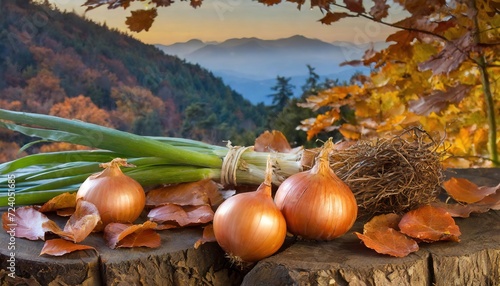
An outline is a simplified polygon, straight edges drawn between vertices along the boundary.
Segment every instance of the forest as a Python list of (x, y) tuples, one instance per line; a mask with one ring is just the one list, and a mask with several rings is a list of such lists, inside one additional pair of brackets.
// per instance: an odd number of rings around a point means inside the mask
[[(220, 145), (227, 139), (237, 144), (252, 144), (256, 135), (269, 127), (268, 122), (270, 107), (253, 105), (208, 71), (201, 67), (164, 54), (152, 45), (143, 44), (125, 33), (110, 29), (104, 24), (100, 25), (69, 12), (63, 12), (47, 3), (36, 3), (26, 0), (0, 1), (0, 9), (3, 15), (0, 20), (0, 108), (28, 112), (48, 114), (90, 122), (141, 135), (157, 135), (189, 138)], [(34, 139), (18, 133), (2, 130), (0, 134), (0, 162), (17, 158), (19, 148)], [(68, 149), (80, 147), (62, 143), (41, 142), (26, 149), (24, 154)]]

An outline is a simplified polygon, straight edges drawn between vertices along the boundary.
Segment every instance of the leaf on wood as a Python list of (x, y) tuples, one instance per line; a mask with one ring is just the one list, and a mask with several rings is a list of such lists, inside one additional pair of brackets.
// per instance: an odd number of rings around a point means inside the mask
[(155, 230), (157, 226), (156, 222), (147, 221), (142, 224), (135, 224), (137, 225), (118, 223), (111, 223), (106, 226), (104, 230), (104, 238), (108, 246), (113, 249), (120, 247), (125, 247), (129, 248), (134, 247), (147, 247), (154, 248), (159, 247), (161, 243), (161, 239), (159, 235)]
[(254, 146), (254, 151), (259, 152), (272, 152), (291, 153), (292, 149), (288, 141), (282, 132), (276, 130), (272, 130), (272, 132), (266, 131), (258, 136), (255, 141)]
[(461, 101), (468, 95), (472, 87), (473, 86), (460, 84), (453, 87), (449, 88), (445, 91), (434, 91), (431, 95), (425, 96), (415, 100), (409, 102), (409, 110), (414, 113), (426, 116), (433, 112), (439, 113), (451, 104), (459, 103)]
[(471, 204), (480, 207), (486, 208), (494, 210), (500, 210), (500, 191), (498, 188), (496, 192), (496, 193), (489, 195), (485, 197), (480, 201), (476, 202), (477, 203)]
[(147, 10), (141, 10), (131, 11), (131, 16), (127, 17), (126, 22), (125, 22), (130, 30), (135, 32), (148, 31), (157, 16), (157, 10), (155, 9), (149, 9)]
[(14, 212), (4, 212), (2, 215), (2, 219), (3, 229), (9, 233), (9, 235), (21, 238), (25, 238), (31, 240), (45, 240), (45, 230), (43, 224), (49, 220), (46, 215), (42, 213), (30, 206), (25, 206), (16, 208)]
[(204, 224), (212, 221), (214, 213), (212, 209), (209, 205), (189, 206), (181, 206), (173, 204), (168, 204), (152, 209), (148, 214), (149, 219), (158, 223), (175, 223), (182, 227), (189, 225), (195, 225)]
[(372, 218), (369, 222), (365, 223), (363, 230), (363, 233), (366, 234), (372, 231), (376, 231), (381, 228), (385, 227), (392, 228), (397, 230), (398, 228), (398, 224), (401, 218), (401, 216), (394, 213), (389, 213), (391, 214), (385, 214), (376, 216)]
[(441, 208), (445, 210), (453, 217), (458, 217), (465, 218), (469, 217), (471, 213), (482, 213), (487, 212), (490, 208), (486, 208), (472, 204), (447, 203), (443, 202), (434, 202), (430, 204), (434, 207), (436, 207)]
[(344, 12), (332, 12), (328, 11), (324, 17), (319, 20), (322, 24), (330, 25), (331, 24), (340, 20), (341, 19), (348, 17), (352, 17), (353, 16), (349, 14)]
[(461, 234), (459, 228), (450, 214), (446, 210), (429, 205), (425, 205), (417, 209), (410, 211), (404, 215), (398, 225), (402, 233), (414, 238), (427, 242), (447, 240), (458, 242)]
[(216, 242), (216, 240), (213, 228), (213, 224), (211, 224), (204, 227), (202, 237), (195, 242), (194, 247), (196, 249), (203, 244), (207, 242)]
[(368, 232), (370, 233), (363, 234), (356, 232), (355, 233), (360, 240), (362, 240), (366, 247), (372, 249), (381, 254), (385, 254), (397, 257), (404, 257), (411, 253), (419, 250), (417, 242), (392, 228), (386, 227), (380, 227), (379, 229)]
[(61, 194), (51, 199), (42, 205), (38, 210), (41, 212), (47, 212), (63, 210), (66, 212), (67, 211), (74, 210), (76, 206), (76, 192), (71, 193), (67, 192), (62, 194)]
[(431, 70), (434, 75), (444, 74), (448, 74), (456, 69), (468, 58), (468, 54), (474, 49), (474, 45), (473, 36), (471, 32), (467, 32), (457, 39), (446, 43), (443, 49), (437, 54), (433, 56), (428, 60), (418, 65), (421, 71)]
[(206, 179), (195, 182), (185, 183), (157, 188), (147, 192), (146, 197), (146, 205), (154, 207), (169, 203), (180, 205), (202, 205), (209, 204), (213, 206), (219, 205), (223, 200), (218, 187), (217, 183), (210, 179)]
[(52, 239), (46, 241), (41, 251), (40, 255), (46, 254), (47, 255), (57, 256), (61, 256), (65, 254), (80, 250), (92, 250), (96, 251), (95, 247), (85, 245), (77, 244), (64, 239)]
[(443, 186), (447, 193), (455, 200), (459, 202), (470, 203), (474, 203), (479, 201), (488, 196), (497, 192), (500, 188), (500, 184), (494, 187), (481, 186), (481, 188), (474, 183), (464, 178), (457, 178), (453, 177), (443, 183)]
[(70, 233), (72, 238), (73, 242), (77, 243), (82, 241), (93, 231), (96, 226), (101, 220), (99, 213), (95, 205), (91, 203), (84, 200), (78, 200), (74, 214), (70, 217), (66, 224), (64, 228), (64, 232)]
[(365, 13), (365, 9), (363, 5), (363, 1), (361, 0), (344, 0), (344, 2), (346, 6), (346, 8), (352, 12), (357, 13)]
[(388, 10), (390, 7), (390, 6), (386, 4), (386, 0), (374, 0), (374, 6), (370, 9), (369, 14), (376, 20), (380, 20), (388, 16)]

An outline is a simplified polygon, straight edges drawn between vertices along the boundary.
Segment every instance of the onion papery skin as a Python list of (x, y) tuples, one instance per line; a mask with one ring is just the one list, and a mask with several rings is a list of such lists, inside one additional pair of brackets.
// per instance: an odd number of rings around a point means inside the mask
[(112, 222), (133, 223), (140, 215), (145, 206), (146, 199), (144, 190), (138, 182), (122, 173), (119, 166), (110, 166), (101, 172), (89, 176), (80, 187), (77, 193), (77, 199), (83, 199), (94, 204), (97, 207), (102, 223), (96, 226), (95, 230), (100, 231), (108, 224)]
[(286, 235), (286, 222), (282, 214), (272, 199), (269, 191), (262, 191), (261, 188), (271, 188), (262, 184), (256, 192), (241, 193), (229, 198), (220, 205), (216, 211), (213, 220), (213, 224), (214, 234), (218, 243), (225, 252), (240, 262), (255, 262), (274, 254), (283, 245)]
[(357, 217), (357, 213), (358, 209), (355, 197), (348, 186), (334, 174), (334, 172), (329, 168), (328, 163), (317, 162), (311, 170), (294, 174), (285, 180), (279, 187), (275, 196), (275, 202), (283, 214), (287, 223), (288, 232), (306, 239), (317, 240), (330, 240), (345, 234), (353, 225)]

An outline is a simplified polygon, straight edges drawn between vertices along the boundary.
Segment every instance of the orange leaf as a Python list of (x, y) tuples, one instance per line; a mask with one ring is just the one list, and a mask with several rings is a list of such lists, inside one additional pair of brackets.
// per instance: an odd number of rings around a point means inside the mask
[(459, 202), (472, 203), (478, 202), (487, 196), (495, 193), (500, 188), (500, 184), (494, 187), (489, 187), (483, 186), (479, 187), (472, 182), (464, 178), (458, 178), (452, 177), (452, 178), (444, 182), (443, 186), (448, 194), (454, 199)]
[(78, 200), (74, 214), (70, 217), (66, 224), (64, 228), (64, 232), (71, 234), (71, 240), (76, 243), (83, 241), (93, 230), (95, 227), (101, 220), (99, 213), (95, 205), (89, 202), (82, 200)]
[(159, 247), (161, 240), (158, 234), (154, 230), (157, 226), (156, 222), (147, 221), (142, 224), (135, 225), (119, 223), (111, 223), (106, 226), (104, 230), (104, 237), (108, 246), (113, 249), (117, 247), (137, 247), (144, 246), (153, 248), (155, 247)]
[(386, 254), (397, 257), (404, 257), (411, 253), (419, 250), (417, 242), (392, 228), (386, 227), (382, 227), (378, 229), (371, 231), (367, 234), (363, 234), (356, 232), (355, 233), (360, 240), (369, 248), (374, 250), (378, 253), (382, 254)]
[(199, 239), (195, 242), (194, 247), (196, 249), (203, 244), (207, 242), (216, 242), (216, 240), (212, 224), (205, 226), (204, 228), (202, 236), (203, 237)]
[(398, 228), (398, 224), (402, 216), (392, 213), (389, 214), (387, 214), (379, 215), (374, 217), (368, 222), (364, 225), (363, 234), (366, 234), (372, 231), (376, 231), (380, 229), (381, 228), (386, 227), (396, 229)]
[(146, 206), (160, 206), (169, 203), (180, 205), (203, 205), (207, 204), (216, 205), (220, 204), (223, 200), (218, 187), (217, 183), (209, 179), (205, 179), (200, 181), (180, 184), (163, 187), (151, 190), (146, 195)]
[(68, 253), (80, 250), (95, 250), (95, 248), (90, 246), (77, 244), (71, 242), (64, 239), (52, 239), (46, 241), (41, 251), (40, 255), (45, 254), (55, 256), (61, 256)]
[(458, 242), (461, 234), (459, 228), (450, 214), (446, 210), (428, 205), (426, 205), (417, 209), (410, 211), (404, 215), (399, 223), (399, 227), (401, 232), (411, 237), (419, 239), (426, 242), (431, 242), (443, 240), (449, 240)]
[(180, 206), (173, 204), (168, 204), (152, 209), (148, 214), (148, 218), (153, 221), (160, 223), (165, 223), (163, 222), (171, 223), (175, 223), (180, 226), (195, 225), (207, 223), (212, 221), (214, 213), (212, 209), (209, 205), (193, 206)]
[(288, 141), (284, 135), (280, 131), (272, 130), (272, 132), (266, 131), (256, 138), (254, 145), (254, 151), (259, 152), (277, 152), (288, 153), (292, 151), (292, 149)]
[(59, 195), (51, 199), (45, 203), (44, 203), (40, 209), (37, 209), (41, 212), (48, 212), (60, 210), (65, 209), (75, 208), (76, 206), (76, 192), (72, 193), (67, 192)]
[(351, 15), (347, 13), (343, 12), (327, 12), (325, 16), (319, 21), (323, 24), (329, 25), (340, 20), (341, 19), (347, 17), (351, 17)]
[(43, 224), (50, 220), (44, 214), (36, 210), (30, 206), (16, 208), (15, 211), (3, 212), (2, 219), (3, 229), (12, 236), (23, 238), (26, 238), (30, 240), (44, 240), (45, 234), (45, 230)]

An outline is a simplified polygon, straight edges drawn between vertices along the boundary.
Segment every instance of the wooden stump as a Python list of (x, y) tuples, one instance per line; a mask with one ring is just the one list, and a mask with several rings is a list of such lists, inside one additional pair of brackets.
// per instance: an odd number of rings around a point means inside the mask
[[(0, 231), (0, 285), (241, 285), (413, 285), (500, 285), (500, 211), (491, 211), (484, 214), (477, 214), (465, 219), (455, 219), (462, 233), (460, 242), (441, 242), (429, 244), (421, 243), (419, 251), (403, 258), (397, 258), (378, 254), (364, 246), (352, 232), (362, 232), (363, 221), (357, 222), (351, 231), (342, 237), (329, 242), (297, 241), (290, 237), (278, 253), (255, 264), (252, 269), (242, 271), (231, 265), (216, 243), (207, 243), (196, 249), (192, 246), (201, 236), (202, 228), (190, 228), (160, 231), (162, 246), (158, 248), (111, 249), (106, 246), (101, 234), (93, 234), (81, 243), (97, 248), (97, 252), (88, 250), (71, 253), (61, 257), (39, 256), (44, 242), (15, 238), (15, 250), (9, 250), (10, 236), (4, 231)], [(448, 174), (458, 177), (465, 177), (481, 185), (497, 185), (500, 181), (500, 169), (467, 169)], [(15, 254), (15, 278), (9, 277), (10, 252)]]

